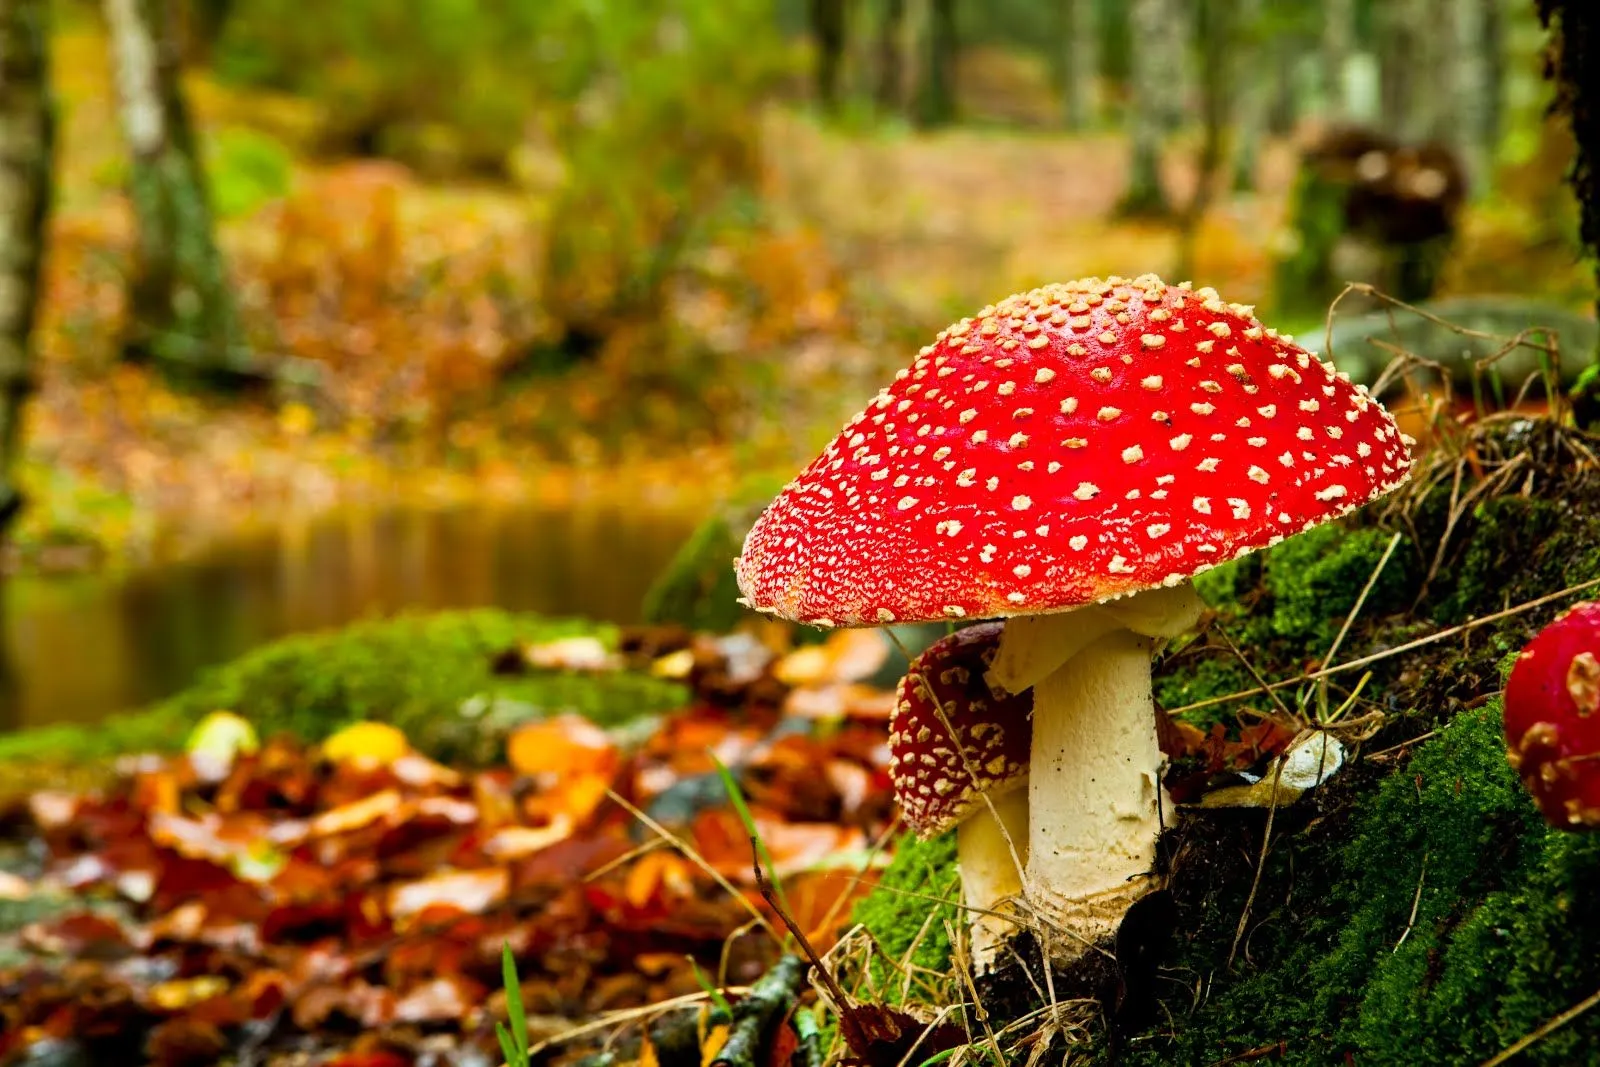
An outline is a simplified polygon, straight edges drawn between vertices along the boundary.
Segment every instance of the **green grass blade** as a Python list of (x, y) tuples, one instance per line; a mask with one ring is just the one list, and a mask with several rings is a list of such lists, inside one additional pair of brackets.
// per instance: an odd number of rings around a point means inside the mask
[(507, 999), (507, 1011), (512, 1035), (515, 1041), (515, 1046), (520, 1054), (518, 1064), (527, 1064), (529, 1046), (526, 1018), (515, 961), (509, 944), (503, 944), (502, 967)]
[(712, 753), (711, 758), (729, 796), (730, 801), (754, 845), (758, 860), (766, 872), (780, 906), (792, 917), (794, 913), (788, 901), (776, 871), (776, 865), (758, 829), (740, 788), (731, 771)]
[(723, 994), (711, 981), (692, 957), (686, 957), (690, 964), (697, 982), (708, 996), (717, 1010), (725, 1014), (730, 1019), (734, 1016), (732, 1007)]
[(527, 1059), (520, 1054), (511, 1035), (503, 1024), (496, 1022), (496, 1033), (507, 1067), (526, 1067)]

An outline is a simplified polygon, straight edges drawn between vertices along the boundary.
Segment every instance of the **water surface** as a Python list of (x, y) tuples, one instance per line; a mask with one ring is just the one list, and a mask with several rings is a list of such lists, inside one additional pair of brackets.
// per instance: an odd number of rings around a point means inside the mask
[(89, 721), (163, 697), (189, 684), (199, 671), (277, 637), (410, 609), (492, 606), (554, 614), (575, 614), (622, 623), (637, 621), (643, 592), (692, 527), (696, 517), (683, 509), (582, 504), (341, 513), (232, 537), (189, 560), (121, 574), (19, 577), (0, 583), (7, 623), (3, 641), (10, 683), (0, 690), (0, 729), (62, 721)]

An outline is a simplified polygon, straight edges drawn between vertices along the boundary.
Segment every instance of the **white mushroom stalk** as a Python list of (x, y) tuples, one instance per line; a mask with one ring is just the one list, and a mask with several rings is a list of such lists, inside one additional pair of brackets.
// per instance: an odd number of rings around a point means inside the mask
[(1023, 869), (1027, 862), (1029, 842), (1029, 791), (1023, 787), (990, 800), (957, 826), (957, 856), (963, 902), (969, 910), (970, 951), (975, 972), (981, 975), (991, 970), (1002, 946), (1017, 932), (1017, 923), (1007, 916), (1015, 914), (1024, 892)]
[(1059, 946), (1060, 955), (1071, 956), (1113, 932), (1127, 906), (1154, 887), (1151, 876), (1162, 819), (1173, 815), (1160, 792), (1161, 761), (1151, 686), (1151, 658), (1160, 641), (1183, 632), (1196, 622), (1203, 606), (1188, 582), (1062, 613), (1015, 618), (1007, 623), (990, 677), (992, 684), (1013, 693), (1031, 688), (1034, 698), (1029, 805), (1030, 811), (1026, 889), (1028, 903), (1075, 938), (1077, 944)]
[(993, 622), (962, 629), (932, 644), (912, 660), (899, 687), (890, 736), (890, 773), (906, 824), (924, 837), (956, 828), (958, 862), (964, 903), (969, 910), (972, 960), (978, 973), (987, 972), (1000, 946), (1014, 933), (1017, 924), (1011, 918), (1022, 893), (1029, 834), (1027, 768), (1032, 697), (994, 692), (986, 677), (998, 650), (1002, 627)]

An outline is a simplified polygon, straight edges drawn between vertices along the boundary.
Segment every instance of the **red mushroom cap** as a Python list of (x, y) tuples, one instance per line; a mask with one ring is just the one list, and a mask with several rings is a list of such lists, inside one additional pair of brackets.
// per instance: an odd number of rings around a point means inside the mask
[(817, 625), (870, 625), (898, 621), (1000, 617), (1051, 612), (1180, 581), (1214, 565), (1335, 518), (1398, 487), (1410, 472), (1409, 444), (1386, 411), (1360, 386), (1255, 319), (1250, 309), (1146, 275), (1137, 279), (1079, 280), (1010, 297), (941, 332), (768, 508), (749, 533), (735, 571), (746, 602), (758, 610)]
[(1561, 828), (1600, 827), (1600, 698), (1600, 603), (1577, 604), (1538, 634), (1519, 655), (1508, 680), (1504, 698), (1504, 717), (1509, 759), (1550, 824)]
[[(906, 824), (925, 838), (939, 834), (966, 818), (981, 802), (980, 793), (997, 796), (1026, 786), (1031, 739), (1031, 694), (1013, 696), (992, 691), (984, 676), (997, 650), (1003, 623), (986, 623), (965, 628), (929, 646), (913, 660), (900, 684), (890, 737), (890, 773)], [(966, 761), (957, 751), (930, 695), (930, 690), (966, 749)], [(974, 783), (966, 764), (979, 776)]]

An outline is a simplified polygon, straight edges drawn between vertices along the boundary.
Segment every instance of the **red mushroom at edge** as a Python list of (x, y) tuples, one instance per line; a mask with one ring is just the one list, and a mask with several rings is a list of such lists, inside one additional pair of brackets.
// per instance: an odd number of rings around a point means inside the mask
[(1600, 603), (1588, 602), (1575, 605), (1540, 632), (1519, 654), (1507, 682), (1504, 698), (1504, 720), (1509, 759), (1550, 825), (1565, 829), (1600, 828), (1600, 697)]
[(1156, 644), (1194, 624), (1201, 606), (1189, 583), (1192, 575), (1347, 513), (1401, 485), (1410, 471), (1409, 442), (1366, 390), (1210, 289), (1194, 290), (1145, 275), (1135, 279), (1085, 279), (1012, 296), (945, 330), (782, 492), (750, 531), (735, 570), (746, 603), (755, 609), (819, 626), (988, 618), (1008, 618), (993, 673), (1001, 689), (1034, 694), (1026, 889), (1029, 905), (1076, 936), (1061, 948), (1072, 955), (1111, 934), (1127, 906), (1149, 889), (1162, 808), (1150, 669)]
[(1031, 736), (1031, 696), (996, 692), (985, 678), (1000, 642), (1001, 623), (971, 625), (934, 643), (913, 659), (900, 683), (890, 737), (890, 773), (905, 823), (923, 839), (956, 828), (959, 876), (970, 919), (972, 957), (980, 974), (987, 970), (1013, 925), (997, 913), (1021, 894), (1028, 833), (1027, 773)]

